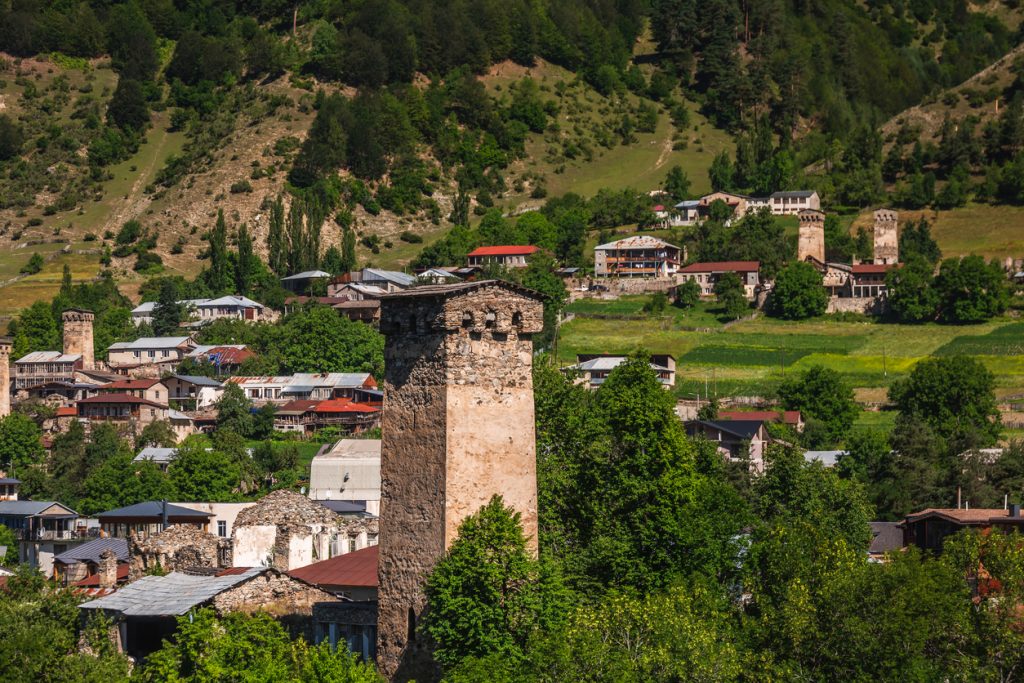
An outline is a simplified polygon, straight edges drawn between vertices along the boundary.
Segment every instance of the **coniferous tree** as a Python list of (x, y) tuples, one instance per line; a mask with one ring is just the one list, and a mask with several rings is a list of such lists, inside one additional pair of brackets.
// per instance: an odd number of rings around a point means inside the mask
[(282, 277), (288, 275), (287, 268), (287, 253), (285, 229), (285, 212), (282, 198), (280, 194), (270, 207), (269, 227), (267, 240), (268, 252), (268, 265), (275, 274)]
[(235, 278), (236, 292), (241, 295), (248, 295), (251, 289), (253, 277), (259, 265), (259, 259), (254, 252), (252, 240), (246, 225), (242, 224), (238, 233), (237, 256), (235, 271)]
[(211, 290), (216, 294), (221, 294), (226, 288), (230, 286), (229, 269), (227, 250), (227, 230), (223, 210), (219, 209), (215, 226), (210, 235), (210, 256), (209, 285)]
[(350, 227), (346, 227), (344, 233), (342, 244), (341, 263), (341, 272), (349, 272), (355, 270), (357, 266), (355, 231)]

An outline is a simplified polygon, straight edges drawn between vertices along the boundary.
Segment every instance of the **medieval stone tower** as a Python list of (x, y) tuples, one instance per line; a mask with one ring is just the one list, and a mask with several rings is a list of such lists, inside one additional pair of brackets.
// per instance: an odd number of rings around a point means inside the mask
[(874, 264), (881, 265), (895, 264), (899, 262), (898, 231), (898, 212), (886, 209), (880, 209), (874, 212), (874, 228), (873, 232)]
[(451, 285), (423, 286), (383, 298), (380, 328), (386, 336), (382, 438), (377, 667), (389, 680), (424, 682), (438, 677), (416, 627), (426, 604), (422, 588), (425, 578), (456, 537), (459, 524), (498, 494), (521, 515), (525, 533), (536, 550), (537, 516), (535, 432), (532, 378), (532, 336), (543, 328), (543, 306), (537, 294), (497, 280)]
[(798, 245), (798, 261), (803, 262), (810, 257), (823, 264), (825, 263), (825, 244), (824, 229), (825, 213), (812, 209), (804, 209), (798, 213), (799, 222)]
[(11, 408), (10, 375), (10, 355), (12, 347), (12, 340), (7, 337), (0, 337), (0, 418), (10, 414)]
[(94, 369), (93, 323), (95, 315), (90, 311), (82, 309), (69, 309), (62, 312), (63, 334), (63, 353), (68, 354), (81, 354), (83, 361), (83, 369)]

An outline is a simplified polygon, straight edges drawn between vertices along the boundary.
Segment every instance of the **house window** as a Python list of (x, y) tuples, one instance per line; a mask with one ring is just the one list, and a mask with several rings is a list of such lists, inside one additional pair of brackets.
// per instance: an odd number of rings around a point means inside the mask
[(349, 536), (349, 552), (355, 552), (357, 548), (357, 538), (354, 536)]
[(218, 536), (223, 538), (227, 537), (227, 524), (226, 520), (217, 520), (217, 532)]
[(151, 358), (155, 358), (155, 351), (151, 350), (149, 351), (148, 352), (148, 357)]

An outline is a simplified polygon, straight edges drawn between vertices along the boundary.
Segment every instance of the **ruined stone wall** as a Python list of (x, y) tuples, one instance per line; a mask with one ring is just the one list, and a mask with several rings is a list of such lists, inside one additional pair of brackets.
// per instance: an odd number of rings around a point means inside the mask
[(809, 210), (802, 210), (798, 216), (799, 221), (798, 238), (798, 261), (803, 262), (810, 258), (816, 259), (819, 263), (825, 263), (825, 249), (824, 226), (825, 215), (821, 211)]
[(232, 533), (234, 554), (234, 560), (237, 566), (247, 567), (270, 566), (273, 561), (277, 531), (275, 525), (247, 525), (242, 527), (236, 526)]
[(82, 354), (83, 369), (89, 370), (94, 368), (94, 350), (93, 327), (94, 316), (93, 312), (76, 309), (72, 309), (62, 312), (63, 334), (63, 353), (68, 354)]
[(886, 312), (887, 308), (887, 300), (883, 297), (839, 297), (833, 296), (829, 298), (826, 310), (826, 314), (839, 313), (858, 313), (868, 315), (880, 315)]
[(269, 571), (219, 594), (213, 598), (213, 606), (220, 615), (233, 612), (251, 613), (260, 612), (267, 613), (283, 623), (293, 637), (300, 635), (313, 643), (314, 633), (312, 620), (313, 606), (318, 603), (340, 601), (334, 595), (277, 571)]
[(898, 213), (891, 210), (881, 209), (874, 212), (874, 264), (895, 264), (899, 262), (898, 234)]
[[(623, 295), (635, 295), (655, 293), (669, 293), (682, 282), (681, 278), (674, 277), (658, 278), (622, 278), (595, 277), (591, 278), (575, 278), (567, 280), (566, 284), (571, 300), (593, 296), (599, 296), (603, 298), (616, 298)], [(578, 290), (582, 287), (588, 287), (594, 284), (600, 285), (608, 288), (608, 292), (582, 292)]]
[(146, 538), (141, 538), (133, 534), (128, 541), (130, 560), (129, 578), (133, 581), (158, 567), (164, 571), (180, 571), (197, 568), (222, 568), (232, 566), (231, 541), (205, 532), (194, 525), (172, 525), (163, 531)]
[(380, 329), (387, 335), (385, 354), (379, 580), (378, 667), (391, 680), (431, 680), (438, 677), (427, 650), (414, 634), (425, 603), (422, 588), (424, 579), (456, 535), (459, 523), (498, 493), (523, 516), (524, 530), (535, 546), (536, 533), (535, 446), (532, 389), (532, 335), (543, 328), (543, 307), (534, 297), (493, 285), (449, 295), (385, 298)]

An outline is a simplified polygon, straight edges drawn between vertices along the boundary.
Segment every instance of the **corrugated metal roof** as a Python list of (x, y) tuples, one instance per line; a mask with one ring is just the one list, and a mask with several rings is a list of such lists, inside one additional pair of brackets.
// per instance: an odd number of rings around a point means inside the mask
[(100, 538), (72, 548), (54, 557), (54, 561), (64, 564), (71, 564), (79, 562), (90, 562), (99, 563), (100, 555), (108, 549), (114, 552), (119, 562), (128, 562), (129, 556), (127, 540), (119, 538)]
[(178, 375), (173, 375), (172, 378), (199, 386), (205, 386), (218, 388), (222, 386), (221, 382), (204, 376)]
[(327, 451), (314, 457), (313, 462), (328, 460), (348, 458), (380, 458), (382, 439), (342, 439), (337, 442)]
[[(407, 287), (413, 285), (416, 280), (416, 276), (398, 271), (393, 271), (371, 268), (364, 268), (362, 272), (363, 281), (375, 279), (374, 278), (391, 282), (400, 286)], [(372, 278), (367, 278), (368, 273)]]
[(644, 235), (630, 237), (604, 244), (595, 247), (595, 251), (634, 249), (659, 249), (668, 248), (679, 249), (676, 246), (656, 237)]
[(363, 549), (341, 555), (291, 571), (290, 575), (303, 581), (323, 587), (345, 586), (377, 588), (378, 584), (378, 546), (373, 545)]
[(158, 463), (168, 463), (177, 456), (177, 448), (145, 447), (133, 458), (136, 462), (148, 460)]
[(723, 262), (704, 262), (691, 264), (681, 269), (680, 272), (685, 273), (726, 272), (751, 272), (759, 270), (759, 261), (727, 261)]
[(269, 570), (265, 568), (252, 568), (242, 573), (222, 576), (199, 576), (175, 572), (162, 576), (145, 576), (119, 590), (115, 594), (82, 604), (81, 608), (114, 611), (126, 616), (178, 616), (186, 613), (191, 609), (212, 600), (215, 596)]
[(500, 245), (498, 246), (487, 246), (479, 247), (468, 254), (467, 257), (495, 256), (528, 255), (541, 251), (538, 247), (530, 245)]
[(318, 270), (311, 271), (305, 271), (286, 277), (280, 279), (283, 281), (290, 281), (299, 280), (331, 277), (331, 274)]
[(82, 358), (81, 354), (64, 354), (58, 351), (35, 351), (27, 354), (14, 363), (72, 363), (76, 362)]
[(113, 344), (108, 348), (111, 350), (141, 350), (156, 349), (175, 348), (190, 341), (191, 337), (186, 336), (182, 337), (145, 337), (129, 342), (118, 342)]

